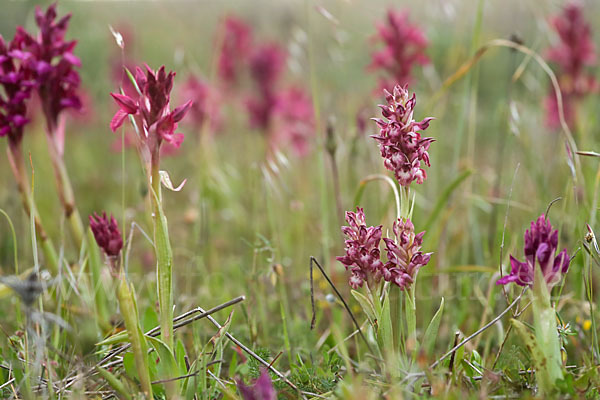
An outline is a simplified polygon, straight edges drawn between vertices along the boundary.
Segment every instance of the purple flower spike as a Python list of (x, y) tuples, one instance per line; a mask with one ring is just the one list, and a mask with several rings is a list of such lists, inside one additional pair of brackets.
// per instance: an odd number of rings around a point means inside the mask
[(191, 100), (170, 111), (170, 94), (173, 86), (174, 72), (167, 73), (163, 65), (158, 71), (154, 71), (146, 65), (145, 72), (140, 68), (136, 69), (135, 79), (141, 94), (136, 93), (135, 97), (113, 93), (111, 95), (119, 107), (110, 124), (110, 128), (114, 132), (121, 126), (129, 115), (133, 116), (140, 131), (144, 135), (140, 139), (148, 148), (151, 154), (155, 154), (159, 149), (163, 141), (164, 141), (178, 148), (183, 140), (183, 135), (175, 132), (179, 121), (183, 118), (192, 106)]
[(570, 263), (570, 259), (565, 248), (555, 257), (558, 243), (558, 230), (553, 230), (549, 220), (548, 221), (543, 213), (536, 221), (532, 222), (530, 229), (526, 230), (524, 237), (524, 248), (525, 262), (521, 262), (511, 255), (510, 257), (511, 265), (511, 270), (510, 274), (502, 277), (495, 283), (498, 285), (504, 285), (513, 282), (520, 286), (533, 286), (536, 260), (540, 267), (549, 290), (561, 280), (562, 274), (567, 272)]
[(237, 386), (244, 400), (277, 400), (277, 395), (276, 391), (273, 386), (271, 379), (266, 369), (263, 370), (260, 376), (256, 381), (253, 386), (246, 386), (240, 381), (237, 382)]
[(395, 177), (402, 186), (408, 186), (414, 181), (421, 185), (427, 176), (421, 162), (430, 167), (428, 148), (435, 139), (428, 137), (421, 137), (420, 131), (426, 129), (433, 118), (429, 117), (417, 123), (413, 118), (413, 113), (416, 102), (415, 93), (410, 98), (408, 88), (396, 85), (391, 93), (384, 89), (387, 105), (380, 105), (384, 119), (374, 119), (380, 130), (380, 134), (371, 136), (379, 142), (381, 154), (384, 159), (384, 164), (387, 169), (394, 172)]
[(390, 9), (387, 13), (387, 17), (384, 23), (377, 24), (377, 34), (373, 39), (383, 43), (383, 48), (371, 54), (372, 59), (368, 69), (373, 70), (382, 70), (386, 76), (380, 79), (380, 89), (391, 87), (397, 84), (406, 85), (412, 83), (412, 71), (415, 65), (424, 65), (430, 62), (425, 53), (427, 45), (427, 40), (421, 29), (409, 21), (407, 12), (400, 12)]
[[(594, 75), (586, 71), (586, 67), (596, 66), (596, 52), (590, 25), (586, 22), (582, 5), (574, 0), (564, 8), (563, 13), (550, 19), (550, 24), (559, 36), (559, 42), (547, 51), (546, 56), (558, 66), (557, 74), (563, 101), (564, 115), (567, 123), (572, 126), (576, 118), (575, 107), (576, 101), (588, 94), (597, 92), (600, 86)], [(556, 128), (560, 126), (558, 114), (558, 106), (553, 86), (545, 101), (546, 117), (546, 123), (549, 127)]]
[(80, 78), (75, 68), (82, 66), (80, 60), (72, 53), (78, 41), (66, 41), (65, 36), (71, 14), (68, 14), (57, 21), (57, 3), (53, 3), (44, 13), (40, 7), (36, 7), (35, 18), (40, 33), (36, 36), (31, 35), (21, 27), (17, 28), (14, 40), (17, 44), (12, 56), (20, 59), (33, 74), (42, 106), (50, 132), (53, 133), (57, 127), (59, 114), (65, 109), (72, 108), (77, 110), (81, 109), (81, 100), (76, 92), (79, 88)]
[(99, 246), (109, 258), (115, 258), (119, 256), (123, 246), (123, 240), (116, 219), (111, 215), (109, 219), (104, 211), (101, 217), (95, 213), (89, 216), (90, 227)]
[(383, 278), (387, 281), (394, 283), (402, 290), (409, 288), (413, 283), (420, 268), (424, 266), (430, 261), (431, 253), (422, 253), (420, 250), (425, 232), (420, 233), (415, 235), (413, 223), (408, 219), (404, 220), (400, 219), (394, 223), (393, 230), (396, 240), (385, 238), (383, 239), (386, 245), (388, 261), (382, 270)]
[(21, 141), (23, 136), (23, 128), (29, 121), (27, 117), (27, 101), (30, 97), (32, 89), (35, 83), (31, 72), (27, 69), (22, 61), (23, 57), (15, 49), (18, 44), (15, 40), (7, 44), (0, 35), (0, 86), (4, 90), (0, 90), (0, 137), (7, 136), (12, 146), (18, 145)]
[(371, 278), (375, 281), (379, 281), (381, 277), (381, 271), (383, 264), (380, 258), (379, 244), (382, 236), (382, 226), (371, 227), (367, 227), (365, 221), (365, 217), (363, 209), (357, 207), (357, 212), (346, 212), (346, 220), (349, 226), (342, 227), (342, 231), (346, 236), (345, 246), (346, 255), (335, 258), (344, 265), (346, 269), (351, 271), (351, 276), (349, 280), (350, 286), (355, 289), (362, 287), (364, 282)]

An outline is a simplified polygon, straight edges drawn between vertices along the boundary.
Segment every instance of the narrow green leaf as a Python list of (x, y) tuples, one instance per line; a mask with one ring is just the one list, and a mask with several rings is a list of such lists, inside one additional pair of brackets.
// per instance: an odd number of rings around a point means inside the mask
[(176, 358), (179, 369), (180, 375), (184, 375), (188, 374), (188, 372), (185, 360), (186, 352), (185, 346), (181, 340), (177, 340), (175, 358)]
[(375, 306), (373, 304), (370, 299), (369, 299), (361, 293), (355, 290), (351, 290), (351, 294), (357, 301), (360, 305), (363, 311), (367, 316), (371, 324), (374, 325), (377, 319), (375, 310)]
[(439, 328), (441, 320), (443, 314), (444, 306), (445, 302), (443, 297), (442, 297), (440, 305), (437, 311), (431, 320), (425, 332), (422, 342), (422, 346), (425, 351), (427, 355), (431, 355), (433, 352), (438, 333)]
[(139, 380), (139, 379), (136, 368), (135, 367), (135, 362), (133, 354), (128, 352), (123, 357), (123, 364), (125, 371), (129, 377), (133, 378), (131, 379)]
[(128, 400), (132, 398), (129, 391), (121, 381), (112, 373), (105, 369), (100, 367), (95, 367), (98, 372), (116, 392), (123, 398)]
[(145, 336), (157, 353), (159, 357), (159, 361), (158, 365), (159, 369), (159, 376), (163, 379), (167, 378), (174, 374), (178, 369), (177, 363), (173, 354), (166, 344), (161, 340), (155, 337), (149, 336)]
[(128, 340), (128, 333), (125, 329), (97, 343), (96, 344), (97, 347), (112, 345), (120, 343), (125, 342)]
[(124, 66), (125, 71), (130, 81), (138, 93), (139, 94), (141, 95), (142, 94), (139, 87), (138, 86), (137, 81), (136, 81), (134, 76), (127, 67)]
[(393, 352), (395, 349), (393, 341), (393, 335), (391, 317), (391, 312), (390, 305), (389, 296), (385, 296), (382, 309), (381, 314), (378, 319), (379, 323), (378, 337), (382, 346), (381, 349), (387, 349), (382, 353), (384, 354), (387, 352)]
[(173, 316), (172, 270), (172, 265), (173, 257), (169, 237), (167, 219), (164, 213), (160, 199), (160, 183), (156, 182), (156, 191), (153, 182), (152, 192), (154, 204), (154, 238), (155, 250), (157, 261), (157, 277), (158, 295), (162, 338), (168, 348), (173, 348), (173, 326), (172, 322)]

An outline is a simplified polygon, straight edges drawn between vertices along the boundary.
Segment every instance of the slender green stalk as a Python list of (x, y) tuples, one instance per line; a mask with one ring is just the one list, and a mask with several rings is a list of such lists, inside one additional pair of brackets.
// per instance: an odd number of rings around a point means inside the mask
[(134, 288), (127, 281), (124, 274), (121, 274), (117, 292), (118, 299), (120, 308), (128, 334), (142, 390), (147, 399), (153, 399), (151, 383), (149, 373), (149, 367), (147, 361), (147, 344), (139, 323), (139, 319)]
[(78, 249), (81, 248), (84, 238), (84, 233), (85, 229), (80, 215), (76, 207), (75, 202), (74, 193), (64, 161), (63, 157), (58, 150), (55, 140), (56, 133), (49, 129), (45, 137), (47, 137), (48, 149), (52, 163), (57, 187), (60, 200), (64, 210), (65, 215), (69, 224), (74, 243)]
[(108, 318), (107, 303), (107, 297), (103, 285), (100, 284), (102, 263), (100, 260), (100, 251), (94, 238), (90, 230), (86, 230), (79, 212), (76, 206), (73, 188), (68, 173), (64, 160), (57, 147), (55, 140), (57, 133), (55, 132), (56, 128), (48, 127), (47, 136), (48, 149), (54, 170), (56, 184), (62, 206), (66, 217), (69, 224), (74, 244), (79, 249), (85, 244), (88, 250), (89, 264), (92, 280), (94, 283), (94, 297), (96, 310), (101, 322), (105, 322)]
[(100, 250), (96, 242), (92, 231), (88, 227), (86, 239), (86, 242), (88, 246), (88, 263), (89, 263), (92, 280), (92, 287), (94, 295), (96, 309), (96, 313), (99, 317), (100, 323), (105, 323), (109, 318), (109, 314), (107, 304), (107, 297), (101, 279), (101, 271), (103, 263), (102, 263)]
[(172, 251), (169, 238), (167, 221), (162, 208), (162, 204), (160, 186), (160, 177), (158, 163), (158, 153), (152, 162), (151, 173), (152, 203), (153, 213), (155, 254), (157, 262), (157, 285), (160, 315), (160, 322), (162, 339), (169, 349), (173, 350), (173, 304), (172, 281)]
[(416, 279), (410, 288), (407, 289), (404, 297), (405, 299), (405, 316), (407, 324), (407, 334), (406, 339), (407, 343), (413, 343), (413, 358), (415, 358), (417, 353), (418, 344), (416, 332), (416, 310), (415, 291)]
[(563, 379), (561, 356), (559, 340), (557, 330), (556, 313), (550, 302), (550, 294), (540, 267), (536, 265), (535, 269), (534, 282), (532, 294), (532, 307), (536, 340), (538, 346), (543, 359), (538, 361), (539, 364), (536, 372), (536, 376), (541, 397), (542, 396), (549, 395), (556, 386), (557, 380)]
[(20, 193), (24, 209), (27, 215), (33, 218), (35, 226), (35, 234), (44, 254), (47, 267), (53, 275), (57, 275), (59, 270), (57, 254), (53, 245), (45, 230), (35, 203), (29, 181), (25, 172), (25, 168), (20, 143), (9, 141), (9, 145), (7, 148), (8, 159)]

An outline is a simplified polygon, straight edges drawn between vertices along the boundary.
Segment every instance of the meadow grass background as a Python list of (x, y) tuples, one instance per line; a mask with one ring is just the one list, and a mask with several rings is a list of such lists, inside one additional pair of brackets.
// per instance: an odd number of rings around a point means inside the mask
[[(245, 112), (235, 106), (236, 99), (224, 99), (225, 130), (207, 139), (184, 122), (179, 129), (187, 136), (178, 155), (163, 158), (163, 165), (177, 184), (186, 177), (188, 182), (180, 193), (164, 193), (173, 249), (176, 314), (197, 305), (207, 308), (244, 293), (247, 301), (237, 307), (231, 331), (255, 348), (269, 349), (271, 356), (284, 352), (277, 364), (283, 371), (300, 357), (307, 363), (320, 364), (324, 346), (335, 346), (332, 327), (350, 335), (353, 327), (339, 303), (326, 300), (332, 291), (316, 272), (317, 329), (310, 331), (309, 257), (315, 255), (350, 302), (346, 271), (334, 258), (343, 253), (342, 218), (337, 212), (330, 157), (324, 149), (326, 124), (333, 121), (340, 183), (339, 194), (344, 210), (353, 210), (361, 179), (370, 174), (385, 173), (376, 142), (368, 136), (376, 133), (376, 124), (369, 122), (365, 134), (357, 134), (356, 112), (366, 106), (368, 117), (379, 117), (376, 75), (366, 71), (376, 23), (389, 7), (407, 10), (428, 36), (430, 64), (417, 70), (410, 90), (417, 93), (416, 119), (434, 116), (426, 135), (437, 139), (430, 149), (431, 163), (425, 184), (412, 186), (418, 194), (413, 219), (418, 232), (428, 225), (423, 250), (435, 252), (430, 263), (420, 273), (417, 288), (418, 327), (422, 332), (444, 296), (447, 305), (431, 363), (452, 345), (455, 330), (468, 335), (507, 306), (501, 287), (494, 284), (498, 276), (502, 238), (505, 242), (501, 262), (507, 269), (509, 253), (521, 258), (523, 232), (558, 196), (549, 216), (560, 233), (560, 248), (566, 247), (571, 254), (581, 247), (587, 223), (596, 230), (600, 172), (598, 159), (580, 157), (582, 177), (575, 187), (567, 162), (563, 133), (545, 127), (543, 102), (551, 83), (538, 64), (523, 54), (504, 48), (493, 48), (461, 79), (442, 92), (442, 83), (490, 39), (518, 36), (524, 45), (542, 53), (556, 40), (546, 18), (560, 12), (562, 1), (341, 1), (178, 1), (172, 2), (60, 1), (59, 14), (73, 12), (68, 37), (80, 41), (74, 53), (82, 59), (82, 85), (89, 97), (89, 112), (68, 122), (65, 158), (82, 216), (103, 210), (114, 213), (128, 234), (133, 220), (150, 234), (152, 229), (144, 200), (146, 179), (134, 149), (114, 153), (110, 144), (121, 135), (111, 133), (108, 124), (116, 108), (108, 94), (119, 86), (111, 77), (111, 61), (120, 54), (108, 27), (129, 27), (133, 33), (132, 50), (135, 59), (156, 68), (163, 64), (176, 71), (174, 105), (185, 101), (176, 92), (190, 71), (214, 80), (216, 30), (224, 15), (234, 14), (248, 20), (259, 38), (276, 40), (290, 51), (285, 81), (296, 82), (311, 91), (316, 108), (317, 126), (310, 155), (302, 159), (283, 149), (287, 162), (278, 164), (278, 172), (265, 173), (265, 142), (260, 133), (247, 128)], [(24, 151), (30, 152), (35, 170), (35, 197), (50, 234), (72, 263), (78, 260), (59, 208), (40, 117), (26, 128)], [(591, 318), (583, 280), (591, 259), (582, 249), (573, 260), (558, 308), (562, 317), (578, 331), (567, 346), (568, 364), (581, 364), (591, 343), (591, 332), (582, 325)], [(127, 269), (136, 288), (145, 326), (154, 324), (155, 278), (151, 246), (136, 230)], [(5, 155), (0, 158), (0, 206), (16, 223), (20, 268), (33, 264), (28, 221), (22, 208)], [(382, 182), (369, 182), (359, 203), (367, 212), (367, 224), (391, 229), (394, 213), (393, 195)], [(584, 100), (573, 135), (580, 150), (598, 151), (598, 95)], [(33, 1), (1, 3), (0, 33), (10, 40), (17, 25), (33, 28)], [(72, 295), (78, 308), (69, 321), (82, 328), (74, 340), (87, 350), (106, 333), (87, 328), (85, 304)], [(493, 361), (507, 324), (505, 320), (475, 340), (487, 366)], [(0, 230), (0, 266), (3, 275), (14, 274), (12, 236), (3, 220)], [(15, 297), (7, 297), (0, 308), (1, 344), (17, 328), (14, 313)], [(179, 334), (191, 348), (207, 341), (215, 329), (201, 321)], [(588, 1), (584, 5), (596, 42), (600, 44), (600, 2)], [(508, 368), (516, 353), (511, 338), (498, 368)], [(445, 190), (460, 174), (470, 174), (447, 196)], [(517, 82), (511, 78), (521, 64), (527, 63)], [(316, 7), (326, 8), (337, 21), (325, 18)], [(440, 197), (444, 206), (431, 218)], [(324, 391), (318, 383), (310, 382), (311, 390)], [(115, 297), (108, 295), (117, 317)], [(514, 298), (517, 289), (506, 287)]]

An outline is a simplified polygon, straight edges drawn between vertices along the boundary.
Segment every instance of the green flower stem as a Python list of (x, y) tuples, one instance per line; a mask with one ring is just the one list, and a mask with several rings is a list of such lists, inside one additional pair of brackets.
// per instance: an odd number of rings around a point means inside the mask
[(158, 153), (153, 158), (151, 169), (152, 204), (153, 212), (155, 254), (157, 261), (157, 277), (158, 295), (160, 314), (160, 322), (162, 339), (169, 349), (173, 351), (173, 305), (172, 282), (172, 251), (169, 238), (167, 221), (162, 208), (159, 167), (158, 162)]
[(107, 296), (101, 280), (101, 270), (103, 266), (100, 250), (95, 240), (93, 233), (89, 227), (87, 231), (86, 241), (88, 248), (88, 256), (89, 264), (92, 280), (92, 288), (94, 295), (96, 309), (96, 313), (98, 316), (101, 324), (105, 324), (109, 319), (109, 314), (107, 304)]
[(120, 308), (128, 334), (140, 382), (141, 387), (147, 400), (153, 398), (151, 382), (149, 372), (147, 353), (148, 347), (140, 325), (134, 287), (127, 282), (125, 275), (121, 273), (117, 294)]
[(401, 186), (400, 189), (400, 211), (397, 219), (403, 218), (401, 219), (409, 219), (411, 214), (410, 201), (410, 191), (409, 187)]
[(362, 196), (362, 191), (365, 186), (368, 182), (376, 180), (380, 180), (386, 182), (390, 187), (394, 195), (396, 206), (396, 212), (397, 218), (403, 215), (403, 208), (406, 208), (408, 211), (408, 206), (405, 201), (401, 198), (402, 196), (399, 192), (396, 183), (391, 178), (386, 175), (380, 174), (375, 174), (365, 177), (360, 183), (360, 189), (358, 194), (355, 200), (355, 204), (357, 204)]
[(413, 344), (413, 359), (416, 357), (418, 344), (416, 332), (416, 310), (415, 291), (416, 279), (412, 286), (406, 290), (404, 298), (405, 298), (405, 318), (407, 322), (407, 332), (406, 341)]
[(25, 170), (20, 143), (15, 143), (9, 140), (9, 145), (7, 148), (7, 153), (10, 165), (18, 187), (21, 196), (24, 209), (28, 216), (33, 216), (34, 220), (37, 240), (44, 254), (46, 264), (51, 273), (56, 276), (58, 273), (58, 257), (54, 247), (43, 226), (39, 213), (35, 204), (33, 196)]
[(64, 210), (65, 215), (68, 221), (75, 245), (79, 250), (83, 242), (85, 229), (81, 218), (75, 204), (74, 193), (64, 161), (63, 157), (58, 150), (55, 140), (56, 133), (48, 131), (47, 136), (48, 149), (53, 167), (60, 200)]
[(97, 314), (102, 323), (108, 320), (107, 296), (101, 281), (101, 275), (102, 263), (100, 259), (100, 250), (90, 229), (86, 230), (79, 212), (76, 206), (73, 188), (62, 156), (58, 150), (55, 140), (56, 133), (51, 131), (49, 127), (47, 135), (48, 148), (53, 166), (59, 197), (69, 224), (74, 244), (80, 250), (84, 242), (87, 247), (90, 271), (93, 284), (94, 300)]
[(540, 267), (536, 264), (535, 269), (534, 278), (532, 307), (536, 340), (543, 360), (538, 360), (538, 370), (536, 374), (540, 393), (542, 397), (551, 393), (556, 386), (556, 381), (563, 378), (562, 364), (559, 340), (557, 329), (557, 323), (555, 311), (551, 304), (549, 291)]

